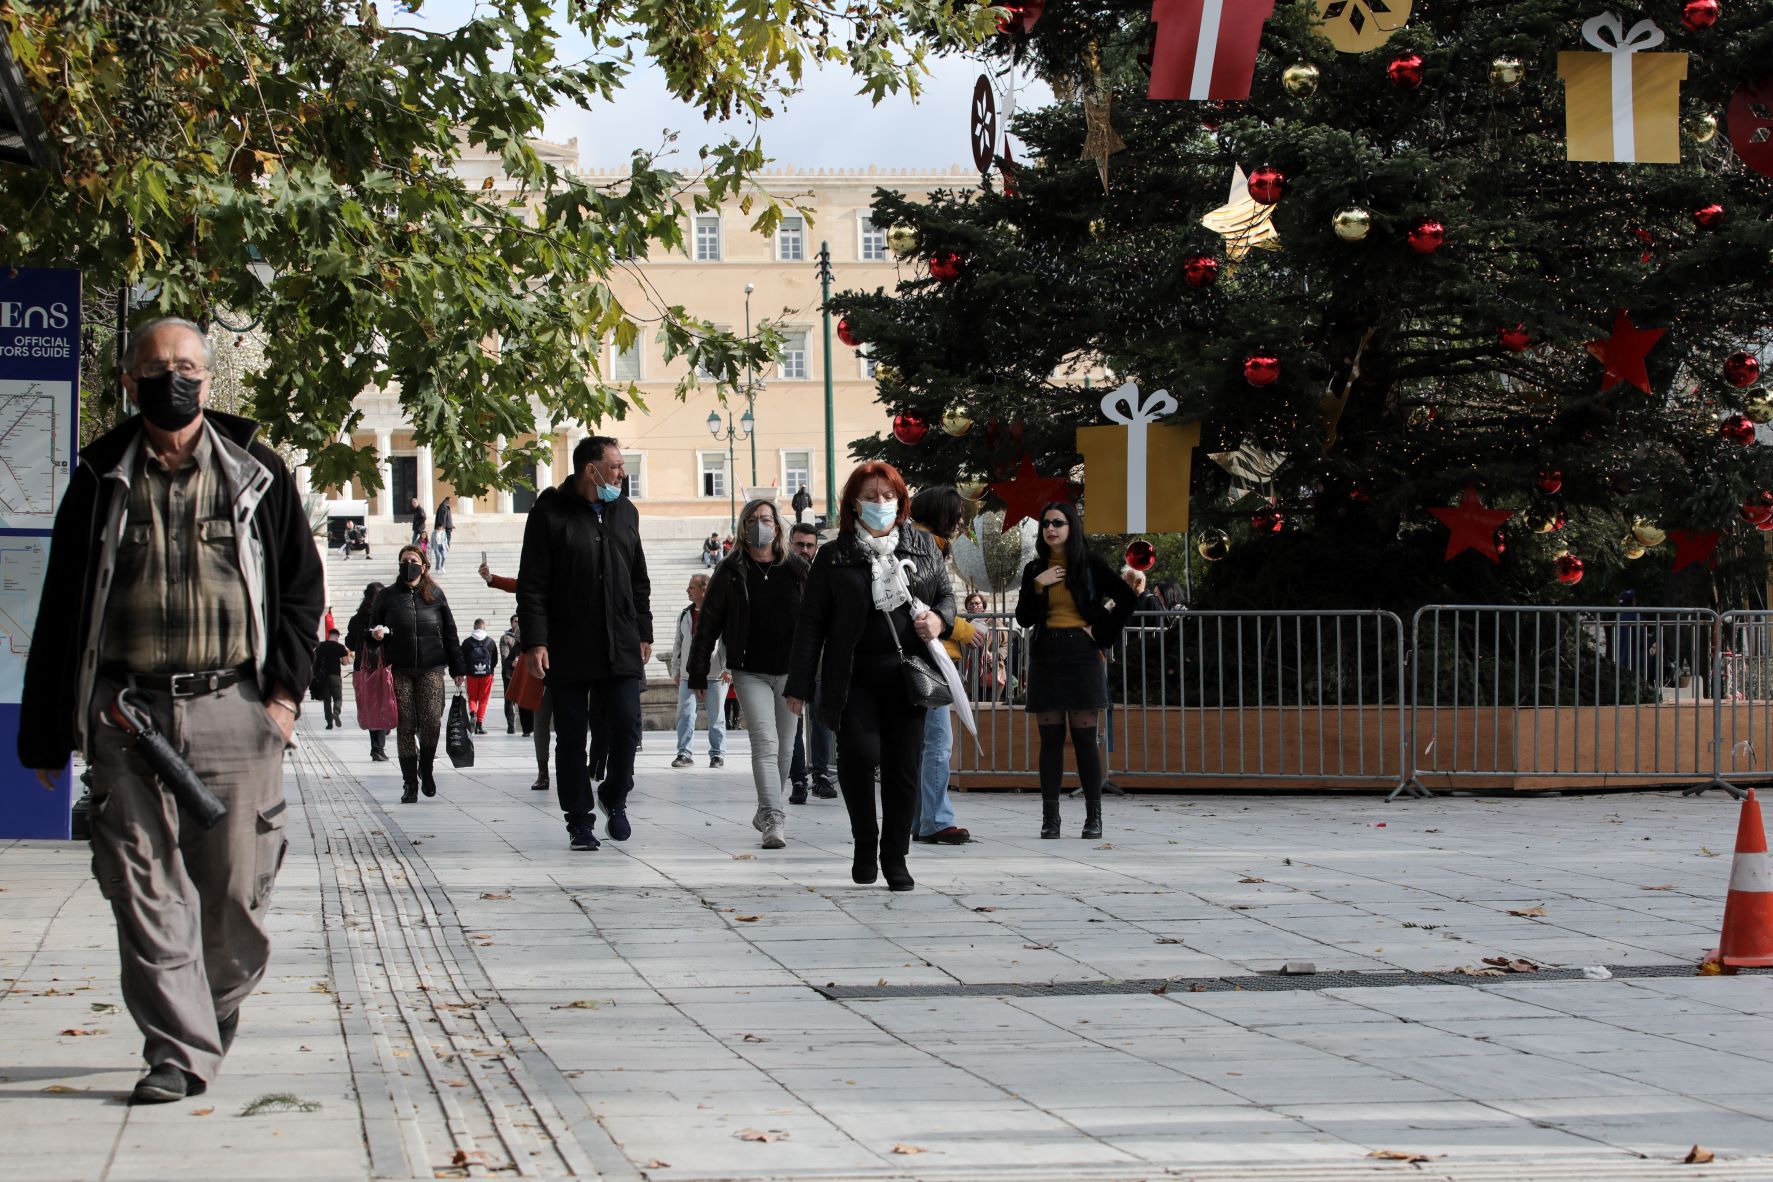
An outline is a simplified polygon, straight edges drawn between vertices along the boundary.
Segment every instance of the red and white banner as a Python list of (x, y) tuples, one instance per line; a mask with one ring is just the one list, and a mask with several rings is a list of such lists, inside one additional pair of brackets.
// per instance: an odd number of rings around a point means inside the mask
[(1151, 16), (1157, 27), (1148, 97), (1152, 99), (1243, 100), (1249, 97), (1262, 27), (1273, 12), (1275, 0), (1154, 0)]

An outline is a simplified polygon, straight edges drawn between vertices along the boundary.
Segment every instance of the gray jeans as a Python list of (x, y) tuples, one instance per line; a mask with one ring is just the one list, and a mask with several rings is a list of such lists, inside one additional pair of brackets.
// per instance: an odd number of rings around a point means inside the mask
[(751, 749), (751, 761), (758, 802), (752, 825), (761, 832), (772, 818), (780, 820), (784, 817), (784, 787), (789, 777), (793, 754), (797, 719), (787, 706), (784, 691), (787, 675), (765, 675), (734, 670), (733, 688), (743, 714)]
[(99, 707), (109, 705), (119, 683), (102, 676), (97, 680), (91, 730), (93, 872), (102, 895), (111, 903), (118, 927), (123, 998), (144, 1037), (143, 1057), (151, 1067), (170, 1063), (206, 1081), (215, 1079), (223, 1059), (217, 1022), (234, 1014), (262, 977), (271, 951), (265, 924), (272, 888), (287, 846), (282, 768), (286, 742), (262, 705), (257, 687), (245, 682), (212, 694), (175, 699), (163, 692), (139, 691), (155, 724), (229, 810), (225, 818), (207, 832), (190, 820), (157, 781), (122, 730), (99, 721)]

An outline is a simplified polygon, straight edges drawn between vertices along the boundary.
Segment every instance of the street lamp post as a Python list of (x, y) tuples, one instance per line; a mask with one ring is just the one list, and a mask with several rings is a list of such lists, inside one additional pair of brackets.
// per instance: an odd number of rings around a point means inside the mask
[(734, 447), (735, 440), (754, 436), (754, 418), (749, 408), (740, 416), (736, 427), (733, 421), (731, 409), (727, 408), (724, 418), (719, 410), (712, 411), (706, 420), (706, 425), (711, 435), (717, 440), (723, 440), (727, 443), (729, 463), (727, 471), (729, 491), (730, 524), (729, 533), (734, 536), (737, 545), (736, 504), (736, 483), (732, 478), (735, 464)]
[(827, 239), (821, 243), (817, 272), (822, 283), (823, 340), (825, 455), (827, 522), (837, 522), (833, 389), (832, 354), (832, 325), (830, 309), (831, 284), (833, 277), (829, 244)]
[[(757, 384), (754, 378), (754, 369), (748, 357), (745, 392), (747, 401), (746, 418), (754, 421), (755, 391)], [(745, 337), (748, 346), (750, 344), (751, 328), (750, 301), (755, 285), (748, 282), (745, 286)], [(756, 441), (754, 432), (750, 440), (751, 462), (751, 486), (755, 488), (758, 484)]]

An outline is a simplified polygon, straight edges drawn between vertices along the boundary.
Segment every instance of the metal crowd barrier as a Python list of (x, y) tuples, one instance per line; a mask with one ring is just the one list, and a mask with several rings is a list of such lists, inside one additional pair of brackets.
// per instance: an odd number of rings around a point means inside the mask
[[(1587, 783), (1621, 786), (1684, 784), (1693, 794), (1714, 786), (1740, 796), (1735, 779), (1773, 779), (1773, 612), (1713, 613), (1702, 608), (1433, 606), (1418, 610), (1409, 630), (1390, 612), (1140, 612), (1108, 658), (1110, 707), (1099, 730), (1109, 777), (1118, 787), (1323, 786), (1427, 795), (1436, 787), (1528, 789)], [(953, 771), (957, 786), (1030, 786), (1037, 780), (1038, 738), (1034, 718), (1025, 711), (1031, 639), (1007, 613), (966, 617), (987, 630), (988, 643), (963, 655), (963, 672), (979, 727), (977, 742), (957, 732)]]

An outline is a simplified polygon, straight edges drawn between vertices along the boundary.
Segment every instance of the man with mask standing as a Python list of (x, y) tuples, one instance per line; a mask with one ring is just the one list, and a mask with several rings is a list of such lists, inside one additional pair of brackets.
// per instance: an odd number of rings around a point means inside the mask
[[(22, 699), (17, 753), (47, 787), (77, 748), (91, 765), (93, 870), (118, 922), (123, 997), (143, 1036), (147, 1072), (134, 1088), (132, 1103), (168, 1102), (204, 1092), (234, 1040), (242, 1003), (262, 977), (270, 951), (264, 919), (286, 846), (282, 762), (309, 675), (323, 603), (322, 564), (294, 478), (249, 420), (203, 409), (209, 391), (210, 347), (200, 327), (186, 320), (162, 317), (133, 332), (124, 359), (124, 386), (141, 412), (84, 448), (59, 509)], [(228, 809), (216, 826), (205, 831), (165, 792), (112, 712), (123, 690)]]
[(631, 835), (625, 804), (632, 788), (635, 753), (641, 738), (640, 692), (653, 641), (649, 580), (634, 504), (623, 495), (626, 476), (621, 448), (614, 438), (592, 435), (573, 449), (571, 476), (538, 497), (526, 524), (517, 589), (520, 630), (531, 673), (547, 680), (556, 737), (556, 782), (572, 849), (598, 849), (587, 747), (588, 733), (607, 754), (607, 774), (596, 795), (605, 808), (608, 837), (621, 842)]

